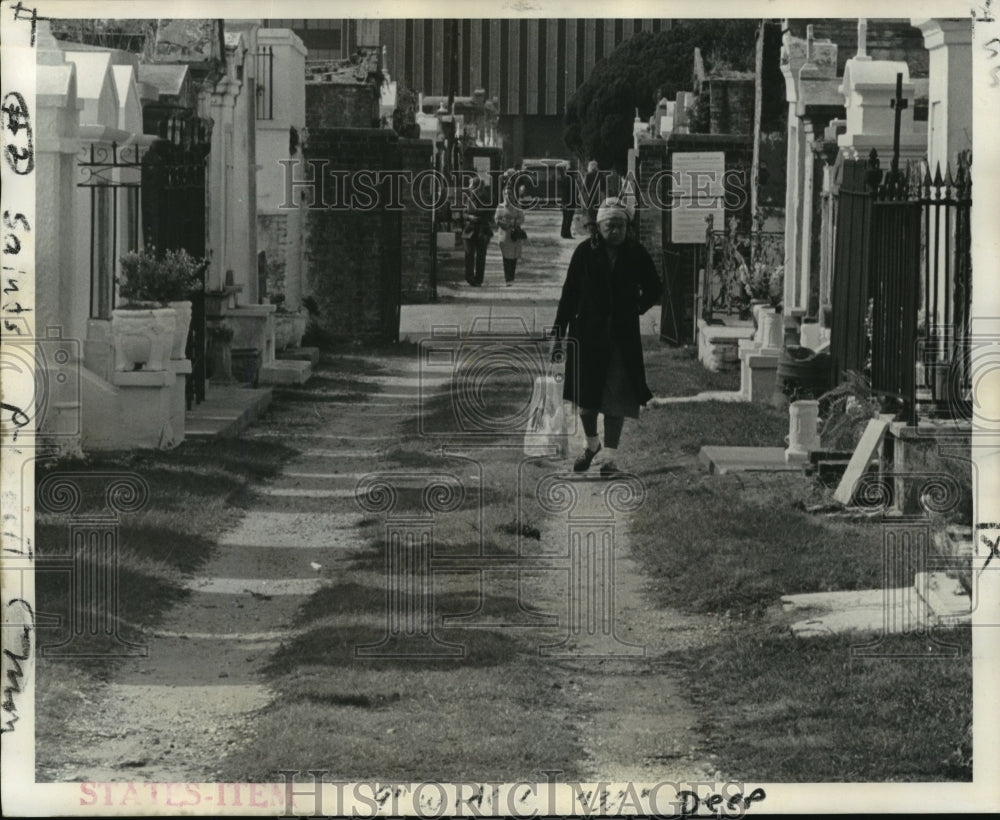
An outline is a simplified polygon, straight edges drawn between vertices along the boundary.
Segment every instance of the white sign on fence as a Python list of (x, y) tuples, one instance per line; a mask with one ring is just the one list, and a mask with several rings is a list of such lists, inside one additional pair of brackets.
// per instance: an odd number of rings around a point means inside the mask
[(716, 229), (721, 229), (724, 223), (725, 213), (723, 200), (724, 190), (725, 157), (723, 152), (685, 152), (672, 154), (672, 174), (673, 194), (671, 216), (671, 243), (704, 243), (706, 235), (706, 218), (712, 214)]
[(485, 182), (489, 182), (490, 160), (490, 156), (477, 156), (473, 158), (473, 165), (476, 172)]

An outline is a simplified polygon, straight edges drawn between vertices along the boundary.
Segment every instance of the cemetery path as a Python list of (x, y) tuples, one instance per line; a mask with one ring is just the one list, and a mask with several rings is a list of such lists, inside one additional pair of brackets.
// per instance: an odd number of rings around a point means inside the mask
[[(540, 509), (534, 487), (522, 488), (513, 475), (537, 481), (566, 473), (568, 462), (542, 459), (525, 467), (519, 446), (498, 450), (469, 445), (454, 451), (472, 502), (436, 523), (439, 542), (478, 530), (480, 549), (492, 549), (492, 535), (510, 521), (539, 524), (537, 536), (518, 537), (518, 550), (539, 562), (539, 572), (472, 572), (442, 572), (433, 581), (434, 605), (453, 606), (453, 629), (441, 630), (436, 641), (468, 644), (468, 662), (449, 671), (422, 659), (389, 658), (384, 665), (359, 663), (353, 649), (386, 634), (392, 577), (381, 541), (387, 514), (358, 509), (357, 488), (372, 473), (408, 474), (394, 491), (397, 503), (424, 488), (429, 473), (446, 471), (447, 440), (436, 439), (422, 451), (405, 449), (419, 439), (416, 415), (447, 396), (452, 377), (427, 378), (412, 352), (389, 356), (359, 351), (327, 358), (307, 399), (300, 390), (279, 391), (269, 417), (245, 434), (247, 442), (277, 438), (300, 450), (276, 480), (255, 488), (239, 526), (222, 537), (210, 561), (184, 582), (190, 593), (148, 636), (149, 657), (122, 662), (86, 699), (85, 718), (39, 766), (40, 780), (197, 782), (275, 781), (278, 769), (324, 768), (342, 779), (538, 780), (557, 770), (559, 780), (675, 782), (721, 778), (699, 747), (698, 718), (665, 656), (672, 650), (699, 646), (709, 635), (707, 622), (652, 606), (640, 567), (628, 557), (629, 514), (620, 510), (608, 519), (608, 481), (574, 481), (576, 508), (570, 513)], [(555, 297), (575, 242), (558, 238), (558, 214), (530, 214), (527, 231), (537, 242), (520, 275), (542, 306), (554, 313)], [(558, 616), (538, 631), (503, 628), (504, 617), (526, 626), (524, 607)], [(558, 555), (572, 555), (574, 534), (583, 539), (584, 564), (558, 564)], [(475, 294), (485, 305), (498, 290), (484, 287)], [(575, 598), (573, 577), (591, 584)], [(500, 269), (497, 258), (488, 263), (487, 281)]]

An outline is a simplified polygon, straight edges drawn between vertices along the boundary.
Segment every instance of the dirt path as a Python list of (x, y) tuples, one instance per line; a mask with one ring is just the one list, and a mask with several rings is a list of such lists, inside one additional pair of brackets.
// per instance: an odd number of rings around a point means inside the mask
[[(371, 471), (382, 447), (393, 442), (392, 428), (404, 417), (412, 417), (416, 402), (415, 369), (407, 367), (369, 380), (372, 392), (367, 402), (351, 402), (333, 410), (326, 424), (277, 430), (262, 427), (250, 432), (250, 440), (278, 435), (294, 441), (303, 453), (286, 466), (283, 477), (260, 489), (260, 500), (233, 531), (223, 534), (210, 561), (183, 582), (191, 594), (167, 613), (157, 628), (145, 632), (147, 657), (117, 661), (107, 672), (109, 678), (81, 696), (74, 719), (61, 721), (58, 745), (39, 750), (39, 780), (106, 781), (212, 782), (227, 752), (252, 737), (254, 715), (273, 699), (263, 671), (274, 651), (298, 633), (292, 621), (302, 604), (336, 574), (358, 542), (357, 528), (363, 519), (353, 501), (357, 477)], [(341, 512), (282, 511), (281, 500), (319, 495), (340, 501)], [(410, 391), (386, 408), (387, 389)], [(359, 431), (359, 417), (372, 429)]]
[[(716, 777), (717, 773), (710, 756), (703, 756), (695, 729), (699, 715), (685, 699), (681, 687), (665, 656), (671, 651), (705, 645), (713, 627), (707, 620), (651, 607), (646, 589), (647, 581), (636, 562), (629, 557), (628, 534), (632, 522), (628, 512), (609, 510), (608, 498), (618, 485), (624, 493), (643, 483), (634, 477), (612, 482), (571, 479), (567, 483), (578, 491), (576, 503), (566, 514), (553, 514), (546, 521), (541, 540), (554, 546), (568, 541), (567, 550), (572, 552), (574, 539), (584, 554), (584, 590), (578, 587), (573, 602), (579, 601), (580, 620), (574, 624), (574, 612), (567, 613), (571, 635), (567, 658), (553, 659), (565, 675), (566, 696), (571, 702), (585, 756), (579, 763), (583, 778), (596, 781), (673, 782)], [(565, 602), (560, 606), (563, 588), (537, 587), (533, 593), (542, 596), (548, 590), (548, 607), (566, 612)], [(614, 541), (602, 558), (597, 548), (588, 554), (587, 538), (596, 546), (610, 536)], [(607, 601), (608, 608), (603, 619), (599, 610)], [(559, 471), (565, 477), (566, 464)]]
[[(199, 782), (217, 780), (229, 753), (263, 740), (255, 735), (254, 717), (275, 698), (264, 672), (274, 653), (297, 636), (296, 614), (313, 593), (329, 584), (359, 577), (348, 561), (360, 542), (364, 519), (353, 499), (358, 480), (376, 468), (382, 453), (399, 443), (401, 426), (415, 416), (421, 391), (440, 392), (448, 388), (447, 378), (436, 384), (420, 378), (418, 361), (359, 353), (349, 358), (367, 395), (363, 401), (340, 399), (331, 387), (320, 417), (253, 428), (247, 441), (278, 437), (302, 451), (276, 480), (258, 490), (244, 520), (221, 538), (211, 560), (185, 581), (191, 592), (148, 637), (149, 658), (123, 661), (92, 691), (83, 693), (75, 720), (65, 720), (59, 744), (40, 753), (39, 780)], [(695, 727), (698, 718), (664, 656), (668, 651), (704, 645), (712, 634), (711, 622), (651, 607), (646, 592), (646, 579), (628, 555), (629, 513), (613, 511), (614, 548), (604, 587), (594, 562), (587, 600), (599, 606), (605, 592), (614, 596), (603, 622), (614, 621), (614, 637), (600, 630), (575, 629), (568, 585), (526, 580), (527, 599), (544, 611), (562, 613), (560, 627), (546, 635), (570, 634), (565, 653), (544, 659), (558, 693), (555, 711), (566, 714), (583, 753), (574, 773), (586, 779), (653, 782), (709, 779), (717, 774), (710, 757), (701, 753)], [(574, 510), (535, 516), (543, 524), (540, 542), (546, 549), (572, 551), (568, 536), (601, 538), (610, 528), (595, 519), (608, 515), (607, 481), (573, 481), (577, 499)], [(532, 214), (528, 223), (529, 236), (548, 237), (545, 254), (527, 258), (521, 277), (532, 284), (531, 299), (554, 298), (574, 244), (557, 240), (557, 215)], [(519, 453), (503, 458), (500, 469), (516, 469)], [(552, 463), (552, 472), (565, 474), (569, 462)], [(339, 372), (330, 368), (318, 375), (335, 381)], [(309, 768), (302, 761), (288, 760), (289, 767)], [(489, 287), (476, 296), (489, 301)], [(504, 296), (518, 298), (512, 287)]]

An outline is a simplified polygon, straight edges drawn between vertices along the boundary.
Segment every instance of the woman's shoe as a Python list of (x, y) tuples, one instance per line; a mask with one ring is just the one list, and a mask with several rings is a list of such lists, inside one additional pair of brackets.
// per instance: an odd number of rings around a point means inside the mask
[(596, 450), (592, 451), (588, 448), (586, 448), (581, 456), (576, 459), (573, 466), (574, 472), (583, 472), (588, 470), (594, 458), (602, 448), (599, 443)]
[(614, 461), (607, 461), (601, 466), (600, 473), (601, 477), (612, 477), (621, 474), (622, 471), (618, 468)]

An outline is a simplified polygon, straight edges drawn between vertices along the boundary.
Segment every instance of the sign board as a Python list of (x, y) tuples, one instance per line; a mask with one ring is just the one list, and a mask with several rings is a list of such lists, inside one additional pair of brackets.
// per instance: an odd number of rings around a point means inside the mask
[(475, 156), (473, 159), (473, 167), (477, 174), (485, 181), (489, 181), (490, 161), (490, 156)]
[(698, 207), (674, 208), (671, 212), (671, 243), (704, 244), (706, 240), (707, 220), (708, 215), (713, 215), (713, 229), (719, 229), (724, 223), (725, 213), (720, 201), (718, 208)]
[(720, 229), (724, 226), (725, 212), (723, 199), (724, 191), (725, 157), (723, 152), (682, 152), (672, 154), (672, 173), (673, 195), (671, 215), (671, 243), (701, 244), (706, 240), (706, 218), (712, 214), (715, 228)]

